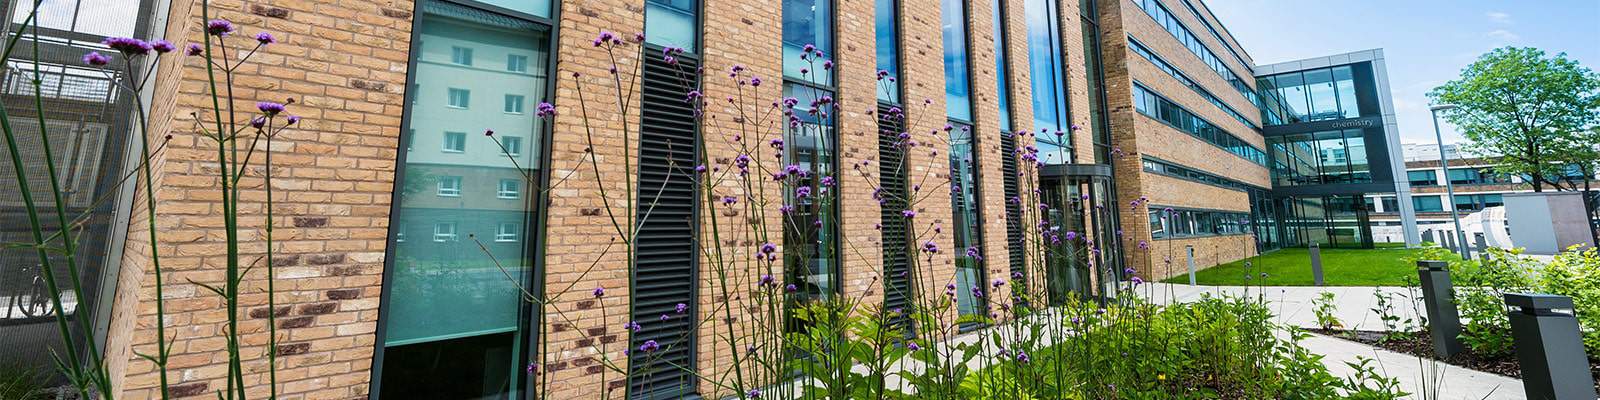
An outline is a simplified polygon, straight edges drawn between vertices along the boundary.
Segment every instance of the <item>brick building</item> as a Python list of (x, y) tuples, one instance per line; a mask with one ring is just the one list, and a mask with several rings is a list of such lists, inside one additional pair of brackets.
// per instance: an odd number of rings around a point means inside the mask
[[(670, 313), (702, 317), (727, 301), (708, 289), (707, 250), (749, 251), (750, 243), (719, 242), (704, 235), (714, 221), (697, 207), (704, 195), (687, 179), (698, 159), (727, 166), (748, 120), (735, 115), (745, 107), (793, 96), (805, 108), (817, 98), (841, 105), (781, 125), (782, 162), (838, 181), (817, 207), (785, 217), (768, 212), (764, 234), (805, 256), (783, 260), (786, 280), (807, 296), (868, 296), (895, 305), (905, 233), (876, 227), (903, 211), (876, 201), (871, 175), (901, 193), (918, 184), (870, 174), (848, 173), (863, 161), (893, 156), (883, 145), (903, 130), (947, 127), (949, 147), (911, 154), (909, 173), (948, 178), (954, 195), (917, 205), (918, 218), (939, 222), (952, 233), (932, 240), (945, 250), (932, 258), (927, 285), (978, 286), (1020, 270), (1029, 229), (1012, 199), (1036, 187), (1061, 230), (1081, 232), (1095, 249), (1049, 264), (1046, 280), (1054, 293), (1097, 295), (1129, 275), (1164, 278), (1177, 267), (1161, 264), (1159, 254), (1191, 247), (1202, 267), (1296, 244), (1372, 246), (1362, 198), (1375, 192), (1406, 196), (1381, 50), (1258, 67), (1200, 0), (544, 0), (143, 1), (100, 18), (130, 22), (124, 31), (66, 24), (51, 32), (80, 39), (47, 60), (66, 67), (95, 46), (85, 35), (164, 38), (178, 44), (203, 40), (202, 12), (240, 24), (242, 33), (271, 31), (280, 38), (233, 75), (240, 105), (295, 99), (290, 111), (305, 118), (267, 150), (273, 152), (277, 309), (268, 309), (264, 275), (246, 276), (244, 354), (276, 353), (283, 398), (505, 398), (523, 395), (530, 360), (541, 359), (554, 398), (598, 398), (602, 391), (644, 398), (726, 395), (682, 372), (657, 374), (650, 383), (601, 378), (601, 359), (687, 366), (707, 375), (725, 370), (731, 353), (716, 340), (725, 319), (695, 327), (694, 317), (672, 318), (631, 333), (623, 324)], [(153, 352), (158, 322), (172, 337), (173, 394), (211, 398), (227, 374), (221, 300), (197, 284), (222, 281), (222, 215), (214, 163), (199, 124), (210, 122), (204, 62), (169, 56), (155, 66), (144, 104), (152, 117), (152, 130), (173, 138), (154, 157), (156, 193), (98, 178), (114, 200), (101, 212), (103, 259), (89, 266), (96, 285), (75, 297), (94, 316), (98, 346), (124, 399), (157, 396), (158, 373), (137, 354)], [(12, 351), (11, 342), (50, 347), (47, 318), (6, 316), (4, 358), (47, 365), (47, 353)], [(243, 253), (264, 255), (263, 181), (249, 176), (241, 181)], [(97, 101), (122, 108), (95, 109), (106, 120), (92, 129), (126, 137), (132, 94), (110, 91)], [(612, 216), (648, 208), (631, 261), (619, 249)], [(131, 171), (132, 140), (97, 141), (108, 177)], [(622, 33), (621, 84), (638, 90), (616, 95), (610, 80), (614, 55), (593, 44), (600, 31)], [(621, 353), (650, 338), (690, 337), (649, 361)], [(1039, 148), (1037, 182), (1017, 182), (1015, 148)], [(774, 206), (802, 199), (794, 190), (721, 193)], [(165, 275), (166, 321), (157, 322), (152, 253), (159, 250)], [(266, 357), (245, 359), (251, 393), (265, 393)], [(161, 216), (155, 244), (140, 216), (151, 195)], [(983, 313), (984, 300), (962, 295), (958, 313)], [(268, 349), (266, 315), (277, 315), (280, 344)], [(685, 98), (703, 93), (708, 115), (698, 120)], [(736, 65), (763, 85), (723, 78)], [(522, 290), (543, 291), (550, 304), (528, 303)], [(0, 299), (28, 288), (0, 280)], [(879, 117), (902, 108), (911, 127)], [(233, 45), (250, 45), (246, 34), (227, 37)], [(0, 265), (0, 273), (24, 276), (25, 270)]]

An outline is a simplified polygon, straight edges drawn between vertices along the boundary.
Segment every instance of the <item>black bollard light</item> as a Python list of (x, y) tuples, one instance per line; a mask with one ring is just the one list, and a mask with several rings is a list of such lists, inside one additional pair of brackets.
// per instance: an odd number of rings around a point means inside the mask
[(1508, 314), (1527, 399), (1596, 400), (1595, 382), (1591, 374), (1575, 316), (1569, 312), (1555, 311), (1573, 309), (1574, 304), (1571, 297), (1543, 294), (1507, 293), (1504, 298), (1507, 305), (1516, 308)]
[(1320, 247), (1316, 242), (1312, 242), (1309, 248), (1309, 252), (1314, 282), (1314, 286), (1325, 286), (1322, 262), (1320, 255)]
[(1417, 264), (1420, 284), (1424, 299), (1424, 303), (1435, 354), (1441, 359), (1450, 359), (1463, 351), (1463, 345), (1459, 339), (1461, 329), (1458, 311), (1454, 301), (1454, 293), (1448, 263), (1441, 261), (1418, 261)]

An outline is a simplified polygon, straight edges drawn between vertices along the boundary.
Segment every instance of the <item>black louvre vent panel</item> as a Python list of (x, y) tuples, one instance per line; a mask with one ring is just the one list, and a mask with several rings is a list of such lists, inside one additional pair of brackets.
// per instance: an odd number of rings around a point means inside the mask
[(1019, 274), (1025, 274), (1024, 250), (1021, 221), (1021, 205), (1012, 199), (1020, 199), (1019, 178), (1017, 174), (1019, 170), (1016, 151), (1016, 138), (1014, 133), (1005, 133), (1001, 142), (1003, 156), (1002, 160), (1003, 184), (1003, 189), (1006, 199), (1006, 230), (1008, 255), (1010, 271), (1013, 275)]
[[(694, 369), (695, 347), (697, 242), (696, 215), (697, 193), (693, 169), (697, 162), (697, 130), (693, 107), (687, 100), (688, 93), (695, 89), (697, 61), (686, 55), (679, 55), (676, 65), (667, 64), (661, 57), (646, 57), (641, 84), (641, 114), (636, 211), (641, 225), (635, 241), (636, 258), (632, 283), (632, 319), (642, 327), (631, 335), (629, 399), (674, 399), (696, 396), (694, 375), (684, 369)], [(653, 352), (638, 351), (640, 347), (653, 339), (660, 347)], [(690, 308), (681, 314), (676, 311), (677, 304), (684, 304)], [(651, 45), (650, 54), (660, 54), (662, 49)]]
[[(881, 214), (883, 255), (882, 259), (885, 283), (884, 310), (900, 309), (908, 312), (911, 306), (913, 273), (910, 269), (909, 260), (911, 248), (908, 243), (907, 223), (901, 212), (907, 208), (907, 178), (901, 149), (895, 146), (905, 128), (904, 117), (890, 114), (889, 105), (879, 104), (878, 111), (880, 188), (883, 200)], [(900, 316), (891, 321), (904, 327), (909, 321), (903, 312)], [(908, 329), (907, 337), (915, 334)]]

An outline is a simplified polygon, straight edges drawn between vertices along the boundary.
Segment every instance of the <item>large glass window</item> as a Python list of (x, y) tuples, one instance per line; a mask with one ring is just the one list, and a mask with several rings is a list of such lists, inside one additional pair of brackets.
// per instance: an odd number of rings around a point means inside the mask
[(982, 315), (986, 308), (984, 299), (978, 296), (986, 290), (981, 256), (979, 252), (981, 240), (981, 228), (975, 156), (973, 149), (974, 143), (970, 126), (952, 120), (953, 128), (950, 133), (950, 149), (948, 153), (951, 179), (951, 196), (954, 226), (953, 244), (958, 248), (956, 281), (959, 288), (958, 309), (960, 315)]
[(1254, 91), (1217, 56), (1199, 40), (1197, 36), (1184, 26), (1175, 15), (1157, 0), (1134, 0), (1144, 12), (1162, 26), (1181, 44), (1232, 86), (1245, 98), (1259, 107), (1261, 103)]
[[(786, 77), (832, 87), (832, 71), (823, 67), (824, 63), (832, 59), (834, 52), (832, 0), (783, 0), (782, 28), (783, 32), (783, 70)], [(814, 51), (810, 54), (803, 54), (807, 45), (814, 46)], [(817, 51), (823, 55), (817, 56)]]
[(792, 209), (786, 216), (784, 241), (786, 250), (785, 258), (788, 281), (796, 283), (803, 298), (814, 299), (827, 298), (838, 291), (837, 219), (834, 201), (837, 191), (822, 184), (822, 178), (835, 175), (836, 133), (830, 118), (820, 113), (812, 113), (812, 106), (818, 98), (833, 96), (831, 92), (805, 85), (790, 83), (785, 85), (785, 96), (799, 100), (793, 111), (800, 123), (789, 125), (786, 131), (784, 165), (797, 165), (805, 173), (794, 180), (794, 185), (786, 189), (786, 204)]
[(941, 20), (943, 43), (943, 56), (946, 92), (947, 117), (963, 121), (972, 121), (972, 107), (969, 60), (967, 37), (966, 0), (941, 0)]
[(1263, 118), (1270, 125), (1350, 118), (1355, 118), (1361, 115), (1356, 91), (1353, 71), (1350, 65), (1293, 72), (1257, 78), (1262, 96), (1268, 100), (1262, 106)]
[[(473, 157), (426, 151), (409, 152), (402, 163), (393, 220), (393, 255), (387, 266), (383, 359), (380, 393), (383, 397), (468, 398), (515, 398), (526, 359), (518, 350), (527, 336), (524, 304), (517, 286), (531, 284), (535, 266), (530, 244), (520, 240), (524, 229), (537, 221), (534, 202), (501, 200), (524, 193), (538, 193), (537, 182), (527, 182), (525, 176), (539, 176), (541, 149), (523, 145), (540, 143), (547, 129), (531, 113), (507, 113), (491, 107), (453, 107), (453, 91), (503, 92), (535, 99), (546, 99), (550, 32), (547, 25), (447, 2), (425, 2), (419, 6), (419, 38), (413, 51), (416, 66), (410, 73), (416, 89), (406, 94), (416, 100), (408, 116), (407, 142), (422, 141), (421, 146), (464, 152)], [(508, 72), (499, 68), (479, 68), (452, 63), (453, 48), (471, 48), (484, 59), (507, 59), (511, 53), (528, 57), (526, 72)], [(493, 137), (464, 134), (491, 128), (518, 148), (518, 156), (507, 156)], [(508, 7), (527, 7), (541, 2), (507, 2)], [(406, 236), (432, 239), (400, 241)], [(468, 237), (484, 238), (482, 246)]]
[(1273, 153), (1275, 182), (1280, 186), (1371, 182), (1372, 178), (1363, 129), (1348, 129), (1268, 137), (1269, 148)]
[(1066, 164), (1075, 162), (1067, 124), (1068, 118), (1064, 60), (1057, 0), (1023, 0), (1027, 24), (1028, 54), (1032, 92), (1033, 128), (1038, 130), (1036, 145), (1039, 149), (1039, 157), (1041, 161), (1052, 164)]
[(1002, 0), (991, 0), (994, 45), (995, 59), (996, 63), (995, 71), (997, 86), (997, 101), (999, 108), (999, 125), (1002, 131), (1008, 133), (1013, 129), (1010, 110), (1010, 102), (1008, 88), (1007, 53), (1005, 16), (1006, 12)]
[(1100, 37), (1097, 21), (1097, 11), (1094, 0), (1079, 0), (1083, 69), (1086, 74), (1088, 101), (1089, 128), (1094, 146), (1095, 163), (1104, 164), (1110, 163), (1111, 153), (1110, 138), (1103, 107), (1104, 105), (1103, 79), (1100, 61)]
[(900, 94), (898, 78), (899, 74), (899, 17), (897, 0), (875, 0), (876, 68), (887, 74), (878, 80), (877, 96), (879, 100), (894, 104), (900, 104)]
[(647, 42), (665, 47), (681, 48), (693, 53), (697, 52), (698, 20), (698, 7), (697, 0), (647, 0), (645, 6), (645, 30)]

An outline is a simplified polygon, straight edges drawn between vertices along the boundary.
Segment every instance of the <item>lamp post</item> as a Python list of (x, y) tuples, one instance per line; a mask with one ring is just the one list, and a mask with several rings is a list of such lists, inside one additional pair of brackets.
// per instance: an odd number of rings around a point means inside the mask
[(1463, 260), (1471, 260), (1465, 233), (1462, 229), (1458, 213), (1454, 199), (1453, 184), (1450, 179), (1448, 161), (1438, 122), (1438, 112), (1458, 108), (1454, 105), (1441, 104), (1430, 106), (1430, 112), (1432, 116), (1441, 163), (1441, 167), (1444, 171), (1447, 194), (1447, 201), (1450, 205), (1451, 215), (1460, 246), (1458, 249)]

